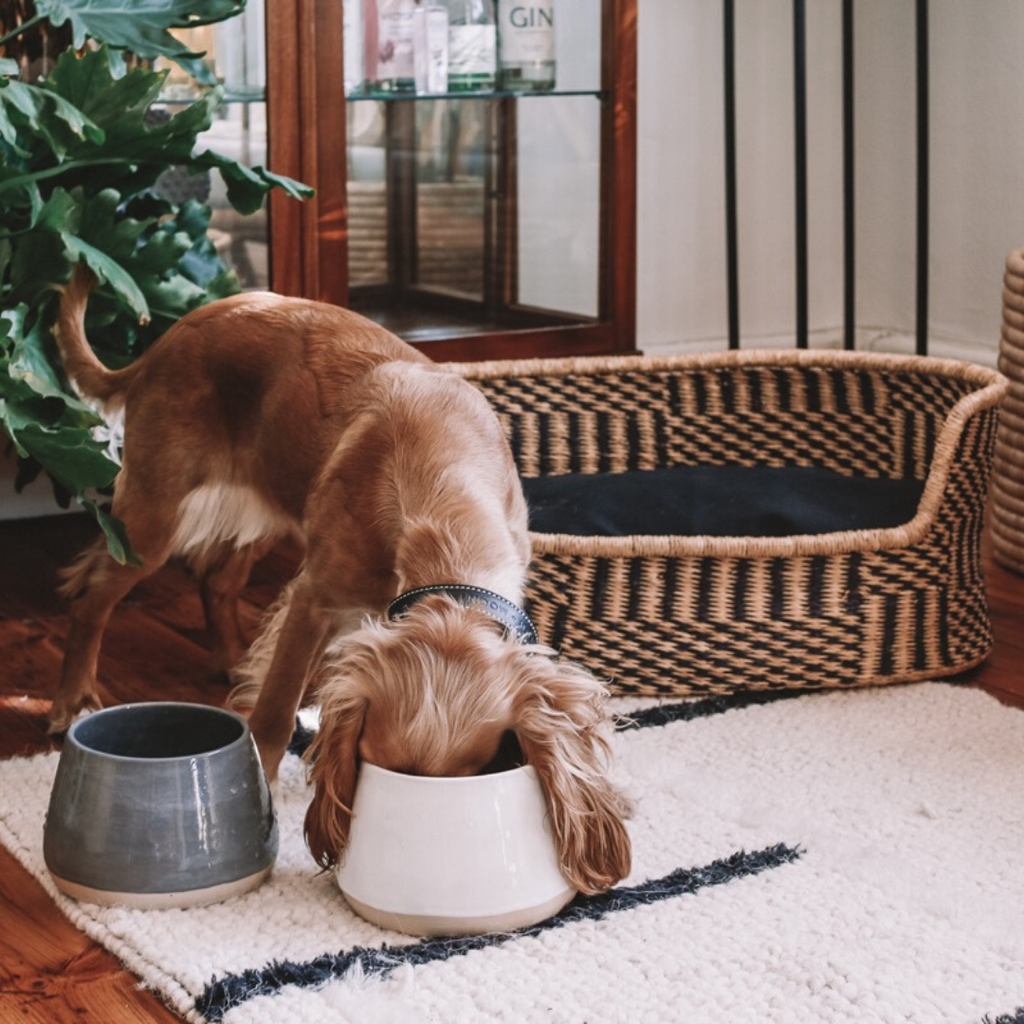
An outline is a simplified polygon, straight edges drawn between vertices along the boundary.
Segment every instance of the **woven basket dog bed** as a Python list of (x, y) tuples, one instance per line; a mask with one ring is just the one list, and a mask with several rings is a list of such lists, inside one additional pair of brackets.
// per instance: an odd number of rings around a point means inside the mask
[(1024, 250), (1015, 250), (1007, 256), (1003, 295), (1003, 318), (1000, 347), (999, 368), (1008, 379), (1009, 391), (1003, 404), (997, 437), (992, 482), (991, 527), (994, 557), (1002, 565), (1018, 573), (1024, 573)]
[(792, 536), (577, 535), (535, 532), (527, 605), (543, 640), (610, 681), (613, 691), (647, 695), (726, 694), (742, 690), (866, 685), (951, 675), (979, 663), (991, 648), (991, 632), (980, 555), (980, 535), (1000, 403), (1007, 384), (997, 372), (958, 362), (862, 353), (744, 351), (661, 359), (633, 357), (465, 364), (457, 368), (484, 392), (503, 420), (521, 476), (531, 478), (568, 474), (614, 474), (679, 466), (817, 467), (863, 478), (915, 479), (923, 483), (916, 514), (896, 527)]

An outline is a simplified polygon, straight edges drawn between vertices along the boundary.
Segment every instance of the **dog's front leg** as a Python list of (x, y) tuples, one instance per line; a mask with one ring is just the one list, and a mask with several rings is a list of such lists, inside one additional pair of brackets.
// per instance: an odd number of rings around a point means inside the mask
[(305, 578), (300, 578), (294, 585), (270, 664), (249, 722), (268, 780), (275, 781), (281, 761), (293, 733), (296, 715), (302, 701), (310, 673), (323, 652), (329, 633), (330, 617), (317, 603)]

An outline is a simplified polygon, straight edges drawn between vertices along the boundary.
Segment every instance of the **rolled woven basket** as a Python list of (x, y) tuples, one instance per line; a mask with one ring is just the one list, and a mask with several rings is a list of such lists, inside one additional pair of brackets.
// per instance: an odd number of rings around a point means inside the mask
[(991, 492), (991, 528), (994, 559), (1010, 570), (1024, 574), (1024, 250), (1015, 250), (1007, 256), (1003, 295), (1003, 318), (1000, 347), (999, 368), (1009, 381), (1009, 388), (1001, 413), (994, 458)]
[[(577, 474), (612, 474), (680, 466), (820, 467), (849, 476), (913, 480), (924, 484), (916, 515), (897, 527), (795, 536), (594, 535), (532, 534), (534, 557), (525, 601), (543, 640), (606, 679), (617, 692), (659, 696), (733, 693), (740, 690), (868, 685), (948, 676), (980, 662), (991, 648), (992, 639), (980, 553), (980, 540), (1000, 403), (1007, 381), (993, 369), (933, 359), (861, 353), (743, 352), (657, 359), (638, 357), (471, 364), (456, 368), (482, 389), (504, 424), (520, 473), (525, 478)], [(1012, 492), (1012, 479), (1004, 493), (1024, 515), (1024, 487)], [(1024, 425), (1024, 399), (1017, 399), (1016, 414)], [(1021, 522), (1003, 506), (1004, 523)]]

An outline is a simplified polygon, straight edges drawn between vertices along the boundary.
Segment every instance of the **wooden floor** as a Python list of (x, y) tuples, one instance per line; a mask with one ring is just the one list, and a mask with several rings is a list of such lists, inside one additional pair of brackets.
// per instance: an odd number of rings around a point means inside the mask
[[(151, 995), (138, 989), (135, 978), (67, 921), (38, 884), (0, 846), (0, 1022), (131, 1024), (141, 1021), (173, 1022), (178, 1019)], [(60, 664), (66, 629), (64, 606), (56, 594), (57, 573), (95, 533), (90, 519), (67, 516), (0, 525), (0, 758), (46, 750), (55, 746), (45, 735), (44, 718)], [(227, 684), (207, 668), (201, 608), (192, 579), (182, 568), (166, 567), (130, 595), (115, 612), (106, 635), (100, 667), (103, 700), (110, 703), (144, 699), (176, 699), (221, 704), (227, 693)], [(1024, 579), (988, 562), (989, 589), (996, 636), (995, 650), (985, 664), (971, 674), (969, 681), (1008, 703), (1024, 708)], [(246, 594), (246, 615), (253, 623), (295, 565), (294, 554), (280, 550), (258, 566)]]

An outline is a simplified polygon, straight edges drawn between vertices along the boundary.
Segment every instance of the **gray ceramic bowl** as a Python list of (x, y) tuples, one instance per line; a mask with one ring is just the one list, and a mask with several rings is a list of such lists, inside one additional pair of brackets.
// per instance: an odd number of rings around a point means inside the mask
[(143, 908), (184, 907), (219, 901), (256, 887), (269, 875), (277, 854), (278, 836), (269, 788), (246, 720), (233, 712), (190, 703), (157, 702), (113, 707), (81, 718), (69, 729), (61, 752), (44, 829), (44, 859), (57, 887), (78, 900)]

